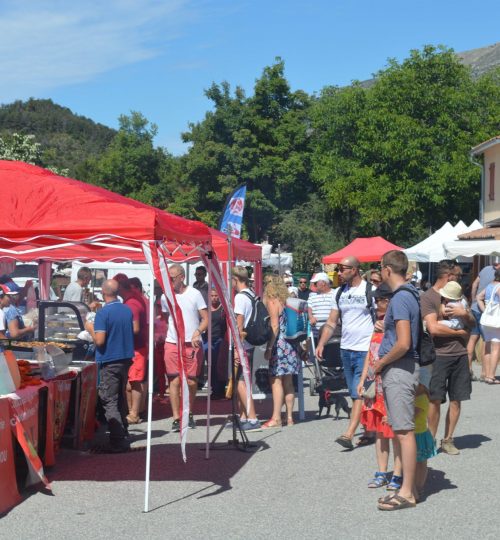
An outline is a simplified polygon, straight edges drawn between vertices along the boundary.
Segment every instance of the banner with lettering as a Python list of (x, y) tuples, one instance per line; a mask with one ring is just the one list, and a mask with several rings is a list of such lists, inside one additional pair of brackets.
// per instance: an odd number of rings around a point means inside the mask
[(12, 435), (10, 427), (10, 421), (9, 404), (7, 398), (0, 398), (0, 515), (6, 512), (21, 501), (17, 486), (15, 470), (15, 464), (12, 440)]
[(39, 400), (38, 389), (28, 388), (20, 390), (9, 396), (11, 427), (12, 431), (17, 439), (25, 455), (29, 470), (29, 474), (26, 482), (26, 486), (32, 485), (41, 481), (50, 489), (49, 482), (45, 476), (41, 460), (37, 453), (38, 447), (38, 414)]

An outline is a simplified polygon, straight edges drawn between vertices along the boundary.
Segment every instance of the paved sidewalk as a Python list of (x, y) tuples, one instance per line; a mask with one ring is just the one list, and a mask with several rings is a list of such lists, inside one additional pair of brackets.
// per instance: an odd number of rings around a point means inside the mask
[[(122, 455), (94, 455), (66, 450), (59, 455), (57, 466), (47, 472), (53, 484), (53, 497), (36, 491), (0, 521), (0, 538), (40, 539), (163, 538), (175, 535), (190, 539), (233, 538), (270, 539), (321, 538), (496, 538), (500, 534), (496, 509), (500, 471), (497, 465), (500, 452), (500, 387), (473, 382), (473, 400), (464, 404), (455, 442), (462, 453), (458, 456), (439, 455), (431, 461), (426, 499), (415, 508), (389, 513), (378, 512), (375, 501), (384, 491), (367, 489), (366, 485), (376, 469), (373, 446), (343, 452), (333, 441), (346, 427), (347, 420), (315, 419), (317, 398), (306, 396), (307, 420), (293, 426), (248, 435), (257, 445), (257, 452), (245, 453), (226, 448), (231, 430), (225, 430), (217, 450), (212, 450), (210, 460), (205, 459), (204, 398), (198, 398), (196, 408), (197, 429), (189, 431), (187, 464), (182, 463), (177, 433), (169, 433), (171, 420), (157, 419), (153, 425), (152, 475), (149, 514), (143, 514), (145, 451)], [(214, 422), (220, 425), (229, 409), (229, 402), (214, 402)], [(135, 445), (144, 444), (145, 424), (134, 427)], [(258, 406), (263, 420), (269, 412), (269, 402)], [(155, 412), (162, 415), (169, 411), (167, 405), (156, 405)], [(442, 435), (444, 413), (438, 437)]]

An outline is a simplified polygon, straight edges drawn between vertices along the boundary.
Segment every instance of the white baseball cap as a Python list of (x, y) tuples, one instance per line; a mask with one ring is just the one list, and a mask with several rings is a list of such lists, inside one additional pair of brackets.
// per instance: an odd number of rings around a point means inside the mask
[(319, 281), (323, 281), (328, 283), (331, 280), (325, 272), (319, 272), (312, 277), (310, 281), (312, 283), (316, 283)]

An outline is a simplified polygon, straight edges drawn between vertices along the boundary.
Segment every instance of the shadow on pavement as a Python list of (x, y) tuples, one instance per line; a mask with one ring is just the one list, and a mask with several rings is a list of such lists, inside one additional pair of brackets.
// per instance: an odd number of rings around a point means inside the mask
[(459, 449), (472, 449), (480, 447), (483, 443), (491, 441), (491, 438), (481, 434), (467, 434), (469, 435), (458, 436), (453, 439), (456, 447)]
[[(205, 443), (186, 444), (187, 463), (183, 463), (177, 438), (174, 444), (157, 444), (152, 446), (150, 477), (151, 482), (163, 481), (182, 482), (202, 482), (212, 484), (207, 487), (218, 487), (214, 492), (203, 496), (213, 496), (232, 489), (231, 478), (242, 468), (255, 452), (269, 449), (269, 445), (264, 441), (251, 441), (254, 446), (253, 451), (244, 452), (231, 448), (226, 439), (210, 452), (210, 459), (205, 459)], [(122, 454), (94, 454), (67, 450), (60, 453), (57, 468), (50, 473), (50, 481), (89, 481), (104, 482), (127, 481), (145, 481), (145, 450)], [(206, 487), (187, 496), (192, 496), (209, 488)], [(169, 504), (178, 501), (169, 501)]]
[(425, 487), (425, 492), (423, 497), (422, 502), (426, 500), (428, 497), (438, 493), (444, 490), (457, 489), (458, 486), (452, 483), (450, 479), (446, 478), (445, 473), (442, 471), (430, 468), (428, 468), (428, 474), (427, 481)]

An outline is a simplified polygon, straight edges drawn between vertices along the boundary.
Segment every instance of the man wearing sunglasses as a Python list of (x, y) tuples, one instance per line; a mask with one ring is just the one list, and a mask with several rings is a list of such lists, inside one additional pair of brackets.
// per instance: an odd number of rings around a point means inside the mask
[[(168, 270), (178, 304), (182, 312), (185, 334), (185, 355), (184, 362), (188, 379), (190, 411), (192, 411), (198, 385), (197, 380), (201, 372), (203, 360), (202, 335), (208, 326), (208, 318), (207, 305), (200, 291), (185, 284), (185, 270), (180, 264), (172, 264)], [(177, 347), (178, 335), (174, 324), (168, 321), (170, 311), (164, 294), (161, 299), (162, 312), (167, 321), (168, 327), (166, 339), (164, 356), (167, 376), (169, 381), (170, 396), (173, 418), (172, 431), (180, 431), (180, 381), (178, 365), (179, 357)], [(189, 412), (189, 428), (196, 428), (192, 412)]]
[[(340, 347), (342, 363), (347, 384), (353, 403), (350, 422), (347, 431), (335, 440), (342, 448), (353, 449), (352, 439), (359, 424), (363, 401), (357, 390), (374, 327), (374, 303), (371, 293), (372, 285), (361, 278), (359, 261), (354, 257), (346, 257), (341, 262), (339, 269), (343, 285), (336, 295), (333, 306), (316, 350), (317, 358), (322, 358), (325, 345), (341, 318), (342, 322), (342, 330)], [(366, 444), (370, 440), (366, 437), (362, 437), (358, 444)]]
[(310, 293), (311, 293), (310, 289), (308, 287), (306, 278), (300, 278), (299, 281), (298, 293), (297, 294), (299, 299), (306, 301), (308, 301)]

